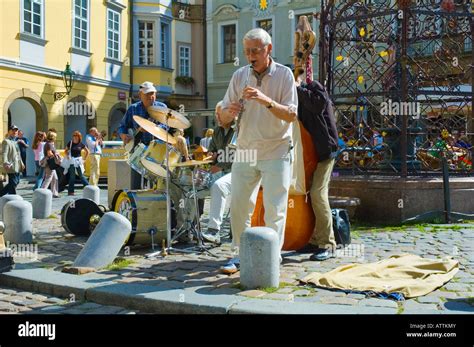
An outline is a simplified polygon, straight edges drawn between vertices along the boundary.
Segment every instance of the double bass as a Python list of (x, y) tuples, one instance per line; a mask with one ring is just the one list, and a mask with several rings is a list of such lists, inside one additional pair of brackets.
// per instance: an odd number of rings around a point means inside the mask
[[(300, 249), (308, 243), (314, 230), (315, 218), (308, 192), (311, 184), (313, 174), (316, 169), (318, 160), (316, 151), (313, 142), (309, 133), (303, 126), (302, 122), (298, 121), (300, 130), (301, 139), (303, 150), (303, 158), (298, 158), (294, 165), (304, 165), (306, 194), (290, 194), (288, 198), (288, 205), (283, 250), (293, 250)], [(306, 16), (301, 16), (295, 34), (294, 61), (294, 76), (296, 81), (302, 74), (306, 73), (306, 82), (311, 82), (312, 78), (312, 60), (311, 53), (315, 46), (316, 41), (316, 37)], [(263, 191), (261, 188), (257, 197), (255, 209), (252, 218), (252, 226), (265, 226), (264, 218)]]

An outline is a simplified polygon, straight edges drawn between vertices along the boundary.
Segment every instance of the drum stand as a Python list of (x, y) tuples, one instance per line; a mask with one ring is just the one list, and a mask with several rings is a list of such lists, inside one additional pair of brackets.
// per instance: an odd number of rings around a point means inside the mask
[[(195, 170), (193, 168), (192, 189), (188, 191), (176, 184), (176, 186), (180, 189), (184, 196), (184, 208), (188, 207), (187, 202), (193, 198), (194, 209), (194, 213), (190, 213), (186, 214), (186, 218), (184, 222), (177, 231), (171, 240), (171, 243), (176, 240), (182, 235), (187, 232), (191, 232), (191, 234), (195, 237), (197, 241), (197, 245), (192, 247), (182, 249), (178, 249), (174, 248), (174, 250), (184, 252), (194, 252), (196, 251), (205, 252), (215, 257), (217, 256), (209, 250), (210, 247), (206, 247), (203, 240), (202, 233), (200, 226), (199, 210), (194, 176)], [(190, 218), (192, 214), (195, 215)]]
[[(167, 171), (166, 180), (167, 206), (167, 247), (164, 249), (169, 253), (174, 252), (172, 251), (187, 253), (193, 253), (197, 251), (206, 252), (215, 257), (218, 257), (210, 252), (208, 248), (204, 245), (200, 226), (198, 202), (197, 201), (195, 185), (195, 168), (193, 168), (192, 183), (193, 188), (192, 191), (194, 199), (195, 209), (195, 215), (196, 225), (190, 229), (195, 232), (198, 243), (196, 246), (184, 249), (180, 249), (172, 247), (172, 242), (187, 229), (185, 229), (172, 238), (171, 235), (171, 204), (169, 186), (171, 175), (169, 167), (169, 157), (168, 138), (169, 134), (167, 131), (167, 140), (165, 144), (166, 148), (166, 173)], [(145, 255), (146, 258), (153, 258), (162, 253), (162, 251), (150, 253)], [(166, 119), (167, 120), (166, 125), (169, 130), (168, 119), (172, 116), (170, 111), (169, 112)], [(187, 219), (184, 225), (188, 224), (190, 220)], [(180, 231), (183, 227), (181, 225)], [(196, 248), (198, 250), (192, 250)]]

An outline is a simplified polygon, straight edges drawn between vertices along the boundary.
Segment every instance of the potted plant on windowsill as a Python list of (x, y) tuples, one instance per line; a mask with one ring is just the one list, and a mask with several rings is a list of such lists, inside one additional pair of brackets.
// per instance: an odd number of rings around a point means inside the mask
[(175, 82), (182, 85), (187, 86), (192, 86), (194, 83), (194, 79), (190, 76), (178, 76), (175, 78)]

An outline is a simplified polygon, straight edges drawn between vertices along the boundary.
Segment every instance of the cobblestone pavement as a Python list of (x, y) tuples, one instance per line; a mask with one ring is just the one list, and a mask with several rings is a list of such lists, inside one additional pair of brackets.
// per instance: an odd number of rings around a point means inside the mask
[[(192, 289), (199, 293), (212, 295), (231, 294), (257, 298), (301, 302), (347, 305), (348, 314), (353, 306), (389, 308), (395, 313), (447, 313), (452, 310), (474, 314), (474, 224), (444, 225), (420, 225), (402, 230), (378, 229), (354, 232), (352, 236), (352, 245), (337, 257), (323, 262), (313, 262), (308, 260), (309, 254), (301, 254), (294, 252), (284, 252), (280, 273), (280, 288), (274, 290), (268, 289), (244, 291), (240, 288), (238, 273), (229, 276), (219, 273), (219, 267), (232, 256), (228, 237), (221, 246), (211, 249), (216, 258), (204, 253), (177, 254), (149, 259), (143, 256), (151, 251), (150, 246), (140, 247), (131, 247), (127, 253), (121, 252), (120, 257), (127, 259), (130, 263), (118, 269), (104, 269), (99, 272), (115, 282), (141, 284), (156, 286), (157, 290), (176, 289)], [(327, 272), (341, 265), (356, 262), (375, 262), (399, 253), (410, 253), (429, 258), (452, 256), (460, 262), (460, 270), (452, 281), (443, 287), (425, 296), (400, 302), (366, 297), (360, 294), (346, 293), (301, 285), (298, 280), (312, 272)], [(86, 237), (79, 237), (66, 233), (60, 225), (60, 207), (69, 200), (67, 196), (54, 201), (54, 215), (45, 220), (34, 220), (33, 224), (36, 243), (38, 249), (37, 260), (33, 257), (17, 258), (16, 262), (33, 262), (36, 266), (60, 271), (63, 267), (71, 264), (86, 241)], [(88, 303), (70, 305), (53, 305), (67, 311), (79, 312), (81, 305), (96, 305)], [(28, 200), (29, 186), (22, 184), (19, 191)], [(25, 303), (30, 298), (19, 295)], [(32, 305), (47, 301), (37, 299)], [(228, 222), (224, 227), (224, 235), (228, 230)], [(101, 197), (106, 199), (105, 189)], [(14, 307), (27, 307), (27, 305), (17, 305)], [(203, 225), (207, 224), (204, 217)]]
[(6, 287), (0, 287), (0, 314), (89, 314), (135, 314), (139, 312), (115, 306), (106, 306), (90, 302), (84, 302), (74, 301), (74, 298), (64, 299), (36, 293), (28, 292)]

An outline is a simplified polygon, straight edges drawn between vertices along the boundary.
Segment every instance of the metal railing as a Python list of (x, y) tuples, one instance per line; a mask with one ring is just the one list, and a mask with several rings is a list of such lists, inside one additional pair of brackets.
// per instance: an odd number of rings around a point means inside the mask
[(336, 165), (338, 171), (353, 174), (393, 174), (402, 176), (439, 173), (441, 166), (441, 158), (446, 157), (451, 172), (473, 174), (472, 162), (474, 137), (474, 120), (472, 107), (474, 72), (474, 56), (472, 50), (472, 24), (473, 18), (470, 1), (456, 1), (454, 9), (443, 8), (443, 2), (426, 0), (412, 1), (379, 1), (368, 4), (364, 1), (353, 1), (324, 0), (320, 32), (321, 63), (319, 76), (331, 94), (337, 110), (340, 148)]

